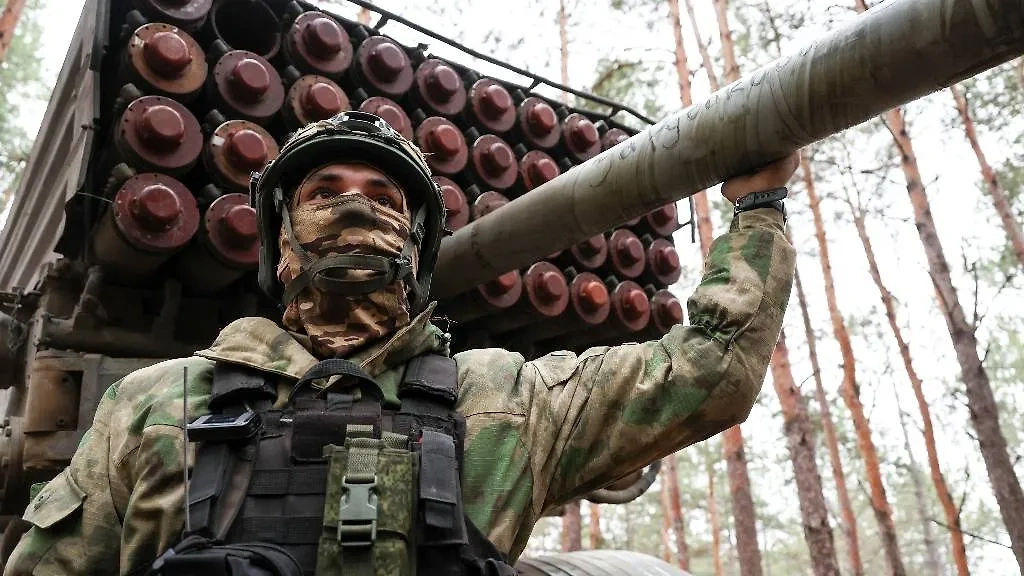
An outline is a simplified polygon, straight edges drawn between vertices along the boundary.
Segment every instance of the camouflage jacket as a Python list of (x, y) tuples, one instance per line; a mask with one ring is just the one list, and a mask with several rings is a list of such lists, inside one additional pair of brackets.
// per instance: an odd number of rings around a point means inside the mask
[[(559, 351), (527, 363), (521, 355), (500, 349), (471, 350), (457, 355), (460, 411), (468, 418), (463, 487), (466, 510), (473, 522), (514, 561), (520, 554), (543, 511), (613, 481), (661, 457), (713, 435), (745, 419), (761, 387), (789, 297), (794, 268), (794, 250), (784, 235), (781, 215), (767, 208), (741, 214), (710, 249), (702, 282), (687, 303), (690, 326), (678, 325), (658, 341), (590, 349), (579, 355)], [(33, 525), (7, 563), (6, 575), (126, 574), (148, 564), (178, 540), (183, 530), (182, 435), (183, 369), (188, 367), (189, 419), (206, 413), (215, 359), (259, 368), (279, 378), (282, 392), (316, 361), (299, 341), (266, 318), (244, 318), (226, 327), (211, 347), (190, 358), (167, 361), (131, 374), (109, 387), (70, 466), (46, 486), (28, 506), (24, 518)], [(392, 401), (405, 361), (425, 351), (447, 351), (447, 337), (428, 322), (429, 310), (386, 342), (352, 357), (382, 384)]]

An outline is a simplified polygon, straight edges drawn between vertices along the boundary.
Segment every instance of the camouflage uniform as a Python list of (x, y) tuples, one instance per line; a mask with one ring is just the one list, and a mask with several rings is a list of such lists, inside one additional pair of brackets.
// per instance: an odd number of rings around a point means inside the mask
[[(512, 561), (520, 555), (541, 512), (617, 479), (650, 462), (744, 420), (759, 392), (789, 297), (794, 268), (794, 250), (783, 234), (782, 216), (773, 209), (758, 209), (736, 216), (729, 231), (712, 245), (701, 284), (688, 302), (690, 326), (678, 325), (657, 342), (589, 349), (579, 356), (563, 351), (526, 363), (521, 355), (498, 349), (474, 350), (457, 355), (460, 385), (458, 407), (468, 420), (463, 486), (467, 514)], [(280, 399), (293, 381), (317, 361), (301, 343), (268, 319), (245, 318), (228, 325), (211, 347), (191, 358), (168, 361), (131, 374), (108, 390), (72, 463), (30, 503), (24, 517), (35, 526), (21, 541), (8, 564), (5, 574), (124, 574), (146, 565), (178, 540), (183, 529), (182, 372), (188, 368), (189, 419), (206, 413), (214, 360), (241, 363), (280, 377)], [(389, 402), (396, 402), (395, 390), (405, 361), (422, 352), (447, 350), (446, 335), (429, 323), (430, 308), (388, 340), (350, 357), (381, 382)]]

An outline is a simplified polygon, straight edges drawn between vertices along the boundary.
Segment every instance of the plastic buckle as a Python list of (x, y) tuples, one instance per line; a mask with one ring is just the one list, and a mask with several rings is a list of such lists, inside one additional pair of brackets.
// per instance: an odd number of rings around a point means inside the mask
[(340, 504), (339, 523), (337, 538), (342, 546), (350, 546), (357, 547), (371, 546), (375, 540), (378, 514), (378, 498), (375, 492), (377, 484), (376, 475), (370, 483), (350, 483), (347, 476), (342, 479), (343, 493)]

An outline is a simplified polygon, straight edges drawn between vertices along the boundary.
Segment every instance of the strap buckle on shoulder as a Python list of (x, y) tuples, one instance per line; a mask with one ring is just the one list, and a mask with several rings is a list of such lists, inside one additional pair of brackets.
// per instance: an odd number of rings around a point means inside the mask
[(359, 547), (371, 546), (375, 540), (378, 514), (378, 497), (376, 493), (377, 477), (373, 476), (370, 482), (352, 482), (347, 474), (342, 480), (343, 492), (340, 504), (339, 521), (339, 528), (337, 532), (337, 538), (342, 546)]

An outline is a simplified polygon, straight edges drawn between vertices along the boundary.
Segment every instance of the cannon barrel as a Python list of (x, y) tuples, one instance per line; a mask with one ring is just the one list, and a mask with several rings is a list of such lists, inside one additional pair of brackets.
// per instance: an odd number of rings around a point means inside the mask
[(883, 3), (793, 55), (785, 56), (663, 120), (504, 206), (499, 216), (484, 217), (459, 230), (443, 243), (431, 292), (434, 299), (451, 296), (628, 221), (662, 205), (682, 199), (733, 176), (746, 173), (886, 111), (998, 65), (1024, 52), (1024, 0), (896, 0)]

